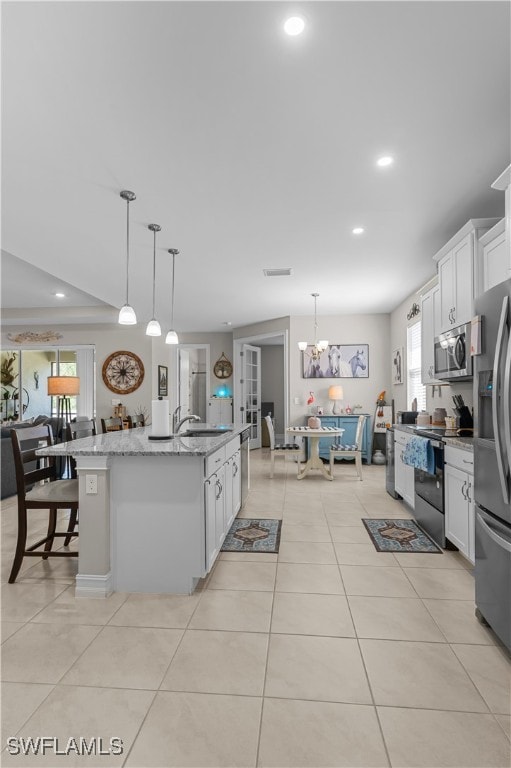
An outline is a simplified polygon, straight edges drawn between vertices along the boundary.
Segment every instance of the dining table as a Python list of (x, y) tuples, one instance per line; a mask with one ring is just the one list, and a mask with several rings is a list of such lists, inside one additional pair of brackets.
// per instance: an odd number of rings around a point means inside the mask
[(306, 426), (297, 426), (287, 428), (286, 432), (292, 435), (304, 437), (310, 440), (310, 444), (309, 457), (304, 466), (298, 472), (297, 479), (300, 480), (307, 476), (313, 470), (320, 470), (325, 479), (332, 481), (334, 478), (327, 465), (324, 464), (319, 455), (319, 442), (321, 438), (335, 436), (342, 436), (345, 430), (343, 428), (331, 427), (326, 427), (313, 428)]

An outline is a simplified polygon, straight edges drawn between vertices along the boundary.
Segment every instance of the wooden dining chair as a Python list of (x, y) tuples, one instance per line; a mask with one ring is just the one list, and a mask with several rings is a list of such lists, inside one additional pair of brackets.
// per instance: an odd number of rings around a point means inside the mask
[(354, 458), (358, 477), (362, 482), (362, 446), (364, 427), (367, 415), (359, 415), (357, 422), (355, 440), (354, 444), (335, 443), (330, 446), (330, 473), (333, 474), (333, 469), (336, 458)]
[(298, 465), (298, 474), (301, 470), (300, 465), (300, 455), (302, 447), (298, 444), (294, 443), (284, 444), (275, 444), (275, 433), (271, 416), (268, 415), (264, 417), (267, 427), (270, 445), (270, 478), (273, 478), (274, 474), (274, 464), (276, 456), (288, 456), (292, 453), (296, 453)]
[(144, 427), (145, 425), (145, 418), (144, 414), (135, 414), (132, 420), (132, 424), (133, 428)]
[(123, 421), (121, 417), (113, 417), (109, 418), (101, 418), (102, 433), (104, 434), (108, 432), (115, 431), (119, 431), (123, 430)]
[[(18, 513), (18, 528), (16, 548), (9, 583), (15, 582), (25, 556), (48, 558), (78, 556), (78, 551), (51, 551), (56, 537), (65, 537), (66, 541), (72, 536), (78, 536), (78, 532), (74, 530), (76, 523), (76, 513), (78, 509), (78, 481), (74, 479), (57, 480), (55, 457), (36, 457), (36, 449), (54, 444), (51, 429), (47, 424), (20, 430), (11, 430), (11, 437), (15, 467), (17, 491)], [(28, 516), (29, 510), (42, 509), (49, 510), (48, 528), (46, 536), (27, 547)], [(57, 512), (61, 509), (68, 509), (72, 512), (67, 532), (56, 532)]]

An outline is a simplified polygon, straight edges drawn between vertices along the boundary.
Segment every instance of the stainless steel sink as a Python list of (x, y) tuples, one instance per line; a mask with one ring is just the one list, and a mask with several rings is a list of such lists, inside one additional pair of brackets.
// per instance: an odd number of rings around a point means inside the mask
[(213, 428), (209, 429), (191, 429), (178, 433), (180, 437), (205, 437), (219, 435), (228, 433), (232, 431), (232, 429), (218, 429)]

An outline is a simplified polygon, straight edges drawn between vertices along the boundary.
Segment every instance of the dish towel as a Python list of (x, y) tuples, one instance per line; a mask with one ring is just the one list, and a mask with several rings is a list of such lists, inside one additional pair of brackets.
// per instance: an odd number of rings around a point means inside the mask
[(427, 472), (433, 475), (435, 470), (434, 451), (429, 439), (417, 436), (411, 437), (406, 445), (402, 455), (404, 463)]

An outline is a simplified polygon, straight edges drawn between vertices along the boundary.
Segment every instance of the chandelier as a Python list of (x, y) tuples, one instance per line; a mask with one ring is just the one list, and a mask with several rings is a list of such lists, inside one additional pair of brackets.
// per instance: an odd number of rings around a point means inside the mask
[[(314, 361), (319, 361), (321, 354), (325, 351), (328, 346), (328, 340), (317, 340), (317, 299), (319, 295), (318, 293), (312, 293), (311, 295), (314, 299), (314, 344), (311, 346), (305, 341), (298, 342), (299, 349), (307, 355)], [(309, 350), (308, 347), (312, 347)]]

